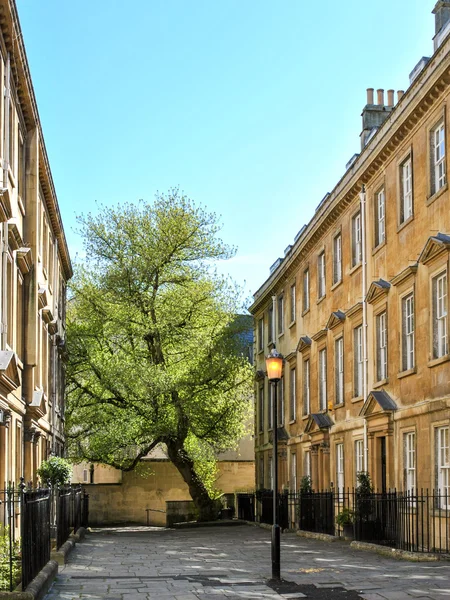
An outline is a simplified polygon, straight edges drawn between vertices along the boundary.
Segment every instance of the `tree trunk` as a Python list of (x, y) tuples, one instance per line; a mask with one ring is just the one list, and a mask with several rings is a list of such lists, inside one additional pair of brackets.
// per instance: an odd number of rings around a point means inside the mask
[(186, 484), (188, 485), (189, 491), (193, 501), (199, 512), (199, 521), (217, 520), (217, 511), (216, 502), (210, 498), (208, 493), (203, 483), (196, 474), (193, 462), (184, 449), (182, 441), (173, 439), (166, 442), (169, 457), (171, 461), (178, 470)]

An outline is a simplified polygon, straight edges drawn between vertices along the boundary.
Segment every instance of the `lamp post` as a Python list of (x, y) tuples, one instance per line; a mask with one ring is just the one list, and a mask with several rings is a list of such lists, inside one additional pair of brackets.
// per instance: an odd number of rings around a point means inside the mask
[(272, 462), (273, 474), (273, 521), (271, 547), (272, 563), (272, 579), (280, 580), (280, 527), (278, 523), (278, 500), (277, 496), (278, 490), (278, 458), (277, 403), (277, 385), (281, 378), (283, 363), (283, 356), (273, 348), (266, 359), (266, 366), (268, 379), (273, 388), (273, 415), (272, 419), (273, 425), (273, 458)]

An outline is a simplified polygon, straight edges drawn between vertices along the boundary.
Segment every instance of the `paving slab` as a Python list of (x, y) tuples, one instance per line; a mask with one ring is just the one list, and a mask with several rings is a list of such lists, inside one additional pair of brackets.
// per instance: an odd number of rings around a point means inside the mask
[(141, 527), (96, 529), (78, 544), (59, 574), (45, 600), (216, 600), (220, 598), (273, 600), (303, 598), (314, 600), (413, 600), (433, 600), (450, 598), (450, 562), (410, 563), (374, 553), (357, 551), (344, 541), (331, 544), (325, 541), (299, 537), (294, 534), (283, 534), (281, 544), (281, 566), (282, 582), (271, 581), (271, 532), (265, 529), (248, 526), (235, 527), (217, 527), (173, 530)]

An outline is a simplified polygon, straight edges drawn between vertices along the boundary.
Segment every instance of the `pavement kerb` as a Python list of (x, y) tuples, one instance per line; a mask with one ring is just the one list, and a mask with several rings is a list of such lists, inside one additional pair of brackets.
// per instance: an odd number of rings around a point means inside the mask
[(85, 538), (87, 531), (84, 527), (78, 529), (76, 534), (72, 534), (69, 539), (61, 547), (58, 551), (51, 552), (51, 559), (43, 568), (27, 587), (25, 591), (0, 592), (0, 600), (40, 600), (45, 596), (58, 573), (58, 565), (64, 565), (67, 561), (67, 557), (78, 542)]
[(245, 521), (237, 520), (219, 520), (217, 521), (196, 521), (175, 523), (170, 527), (173, 529), (182, 529), (193, 528), (209, 527), (238, 526), (247, 524)]
[(377, 554), (401, 560), (416, 562), (435, 562), (441, 560), (448, 560), (448, 556), (430, 553), (412, 552), (388, 547), (366, 542), (354, 541), (349, 545), (353, 549), (377, 553)]
[(27, 587), (25, 591), (0, 592), (0, 600), (40, 600), (45, 596), (58, 573), (58, 563), (54, 560), (50, 560), (32, 581)]
[(66, 564), (68, 556), (72, 550), (75, 546), (75, 542), (73, 539), (69, 539), (57, 550), (51, 552), (51, 559), (57, 562), (58, 565), (62, 565)]
[[(300, 537), (319, 540), (331, 543), (336, 542), (350, 542), (349, 547), (355, 550), (370, 552), (396, 559), (414, 562), (434, 562), (442, 560), (449, 560), (450, 556), (446, 554), (441, 554), (413, 552), (397, 549), (366, 542), (355, 541), (351, 541), (347, 538), (325, 534), (300, 530), (295, 530), (296, 535)], [(267, 524), (248, 521), (244, 521), (249, 525), (271, 530), (272, 526)]]

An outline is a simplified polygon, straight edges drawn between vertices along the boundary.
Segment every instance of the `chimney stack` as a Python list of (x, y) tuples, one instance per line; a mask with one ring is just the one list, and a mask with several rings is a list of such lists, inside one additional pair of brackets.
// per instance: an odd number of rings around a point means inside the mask
[(436, 4), (432, 12), (435, 16), (435, 35), (433, 39), (434, 43), (434, 50), (436, 50), (440, 45), (449, 32), (450, 14), (450, 1), (444, 0), (439, 0)]
[(404, 95), (404, 91), (403, 90), (399, 90), (398, 92), (397, 90), (397, 102), (399, 102), (403, 96)]
[(374, 88), (367, 88), (367, 103), (362, 112), (363, 129), (360, 135), (361, 145), (361, 149), (363, 149), (369, 140), (376, 132), (387, 118), (394, 107), (394, 90), (388, 90), (388, 104), (384, 105), (384, 89), (377, 89), (377, 104), (374, 104)]

